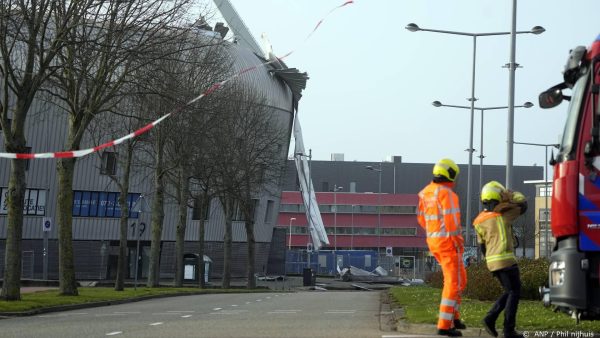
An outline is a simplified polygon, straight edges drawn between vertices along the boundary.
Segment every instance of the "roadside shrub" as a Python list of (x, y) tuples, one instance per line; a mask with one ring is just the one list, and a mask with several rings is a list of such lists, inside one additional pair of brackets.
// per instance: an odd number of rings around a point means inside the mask
[[(503, 292), (502, 286), (487, 268), (485, 262), (478, 262), (470, 265), (467, 269), (467, 286), (463, 293), (464, 297), (481, 300), (496, 300)], [(520, 270), (522, 288), (521, 295), (521, 299), (539, 300), (539, 286), (547, 284), (548, 274), (548, 260), (544, 259), (536, 259), (522, 258), (518, 260)], [(443, 288), (443, 275), (441, 271), (437, 271), (432, 273), (426, 277), (426, 283), (430, 286), (438, 288)]]

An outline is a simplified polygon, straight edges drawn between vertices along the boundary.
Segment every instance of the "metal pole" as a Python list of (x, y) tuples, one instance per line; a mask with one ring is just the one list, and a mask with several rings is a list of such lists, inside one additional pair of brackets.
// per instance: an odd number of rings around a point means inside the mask
[(548, 146), (545, 146), (545, 180), (544, 184), (545, 194), (545, 239), (546, 257), (548, 258), (550, 257), (549, 250), (549, 235), (548, 237), (549, 229), (548, 200), (548, 176), (547, 178), (548, 170), (548, 156), (547, 152)]
[(476, 100), (475, 95), (475, 82), (476, 60), (476, 36), (473, 36), (472, 82), (471, 91), (471, 98), (469, 99), (471, 103), (470, 112), (470, 123), (469, 146), (468, 153), (469, 151), (469, 157), (467, 173), (467, 198), (466, 215), (465, 219), (466, 223), (465, 225), (466, 231), (466, 242), (468, 247), (472, 246), (471, 245), (470, 235), (471, 213), (471, 205), (472, 193), (471, 189), (472, 173), (473, 141), (474, 113), (474, 105)]
[[(308, 241), (311, 241), (312, 219), (311, 210), (312, 198), (311, 194), (312, 180), (311, 181), (312, 169), (311, 167), (312, 163), (312, 149), (309, 149), (309, 156), (308, 154), (309, 161), (309, 165), (308, 188), (308, 201), (309, 199), (308, 208)], [(307, 252), (308, 254), (307, 263), (308, 261), (308, 268), (312, 267), (311, 266), (311, 256), (312, 252)]]
[(291, 251), (292, 234), (292, 221), (296, 220), (296, 218), (292, 218), (294, 217), (290, 218), (289, 227), (289, 251)]
[(44, 280), (48, 280), (48, 231), (43, 231), (43, 278)]
[(354, 209), (355, 205), (352, 205), (351, 228), (351, 250), (353, 250), (353, 246), (354, 230)]
[[(135, 223), (135, 233), (137, 237), (136, 250), (135, 269), (134, 286), (134, 290), (137, 290), (138, 274), (139, 263), (140, 257), (139, 251), (140, 241), (140, 236), (138, 227), (141, 220), (141, 217), (138, 217), (138, 222)], [(143, 196), (139, 198), (142, 200)], [(140, 211), (140, 216), (141, 216), (141, 212)], [(203, 278), (203, 276), (200, 277)]]
[[(483, 158), (485, 157), (483, 151), (483, 145), (484, 139), (483, 141), (484, 127), (484, 109), (480, 109), (481, 113), (480, 142), (480, 152), (479, 159), (480, 157), (479, 180), (479, 190), (477, 195), (481, 194), (481, 192), (483, 185)], [(482, 205), (481, 198), (479, 198), (479, 211), (481, 212), (483, 208), (482, 209)]]
[(334, 195), (333, 193), (334, 201), (334, 252), (337, 251), (337, 218), (336, 220), (337, 214), (337, 206), (336, 195), (338, 187), (334, 183)]
[(516, 20), (517, 0), (513, 0), (512, 16), (511, 37), (510, 52), (509, 75), (508, 111), (507, 143), (507, 152), (506, 175), (506, 188), (511, 190), (513, 177), (512, 169), (513, 165), (514, 119), (514, 105), (515, 83), (515, 75), (516, 65), (515, 61), (516, 39)]
[(379, 190), (378, 197), (378, 208), (377, 206), (378, 214), (378, 248), (377, 252), (380, 257), (381, 239), (381, 188), (382, 164), (380, 161), (379, 166), (379, 177), (378, 192)]

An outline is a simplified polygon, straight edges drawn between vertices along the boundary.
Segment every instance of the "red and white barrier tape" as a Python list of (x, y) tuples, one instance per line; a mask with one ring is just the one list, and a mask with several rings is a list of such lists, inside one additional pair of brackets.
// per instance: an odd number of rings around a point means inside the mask
[[(267, 65), (275, 61), (273, 60), (261, 64), (246, 68), (233, 75), (227, 79), (214, 84), (208, 89), (200, 95), (191, 100), (184, 105), (172, 111), (150, 123), (125, 136), (88, 149), (57, 152), (39, 153), (0, 153), (0, 158), (17, 159), (37, 159), (60, 158), (76, 158), (88, 155), (109, 147), (114, 146), (147, 132), (176, 112), (210, 94), (221, 87), (228, 82), (246, 73)], [(329, 12), (319, 21), (305, 40), (305, 42), (309, 39), (322, 23), (331, 13), (340, 8), (353, 3), (353, 1), (348, 1), (334, 8)], [(291, 55), (296, 50), (293, 50), (280, 57), (276, 59), (281, 61)]]

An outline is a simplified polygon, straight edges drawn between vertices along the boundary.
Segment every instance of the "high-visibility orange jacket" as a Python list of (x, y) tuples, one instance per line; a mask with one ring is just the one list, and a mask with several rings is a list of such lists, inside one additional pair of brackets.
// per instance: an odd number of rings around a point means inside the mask
[(460, 209), (458, 197), (451, 188), (453, 183), (438, 183), (432, 182), (418, 193), (419, 199), (417, 218), (419, 223), (425, 230), (427, 234), (427, 243), (431, 251), (444, 252), (444, 251), (463, 252), (463, 244), (462, 230), (460, 218)]

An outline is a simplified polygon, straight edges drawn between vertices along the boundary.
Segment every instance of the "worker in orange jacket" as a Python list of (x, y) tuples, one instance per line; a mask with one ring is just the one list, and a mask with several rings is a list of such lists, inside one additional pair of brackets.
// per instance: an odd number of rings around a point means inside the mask
[(464, 248), (460, 215), (459, 199), (456, 193), (452, 190), (459, 172), (459, 167), (451, 159), (442, 159), (433, 166), (433, 181), (418, 193), (419, 199), (417, 219), (419, 223), (425, 230), (427, 234), (427, 243), (430, 251), (442, 267), (444, 282), (437, 326), (439, 335), (450, 336), (463, 336), (459, 329), (466, 329), (465, 325), (460, 319), (459, 309), (461, 302), (461, 294), (466, 285), (466, 272), (462, 258)]

